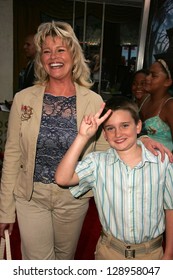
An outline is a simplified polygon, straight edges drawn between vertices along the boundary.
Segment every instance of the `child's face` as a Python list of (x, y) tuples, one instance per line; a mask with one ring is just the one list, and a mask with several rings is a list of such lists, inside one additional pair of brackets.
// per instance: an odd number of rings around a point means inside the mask
[(146, 93), (145, 86), (146, 79), (146, 75), (143, 73), (140, 73), (136, 74), (136, 75), (133, 81), (132, 88), (132, 92), (135, 98), (140, 100)]
[(112, 112), (112, 113), (108, 120), (105, 122), (104, 127), (104, 136), (112, 148), (116, 149), (118, 151), (126, 151), (130, 149), (134, 146), (136, 146), (137, 133), (138, 134), (139, 134), (141, 130), (142, 124), (140, 120), (137, 125), (136, 125), (134, 120), (130, 112), (126, 110), (120, 110), (122, 109)]
[(146, 87), (145, 87), (148, 92), (152, 94), (156, 94), (162, 90), (163, 91), (167, 90), (170, 86), (172, 82), (172, 80), (168, 78), (166, 74), (163, 70), (162, 66), (158, 62), (154, 62), (151, 66), (149, 70), (149, 75), (147, 75), (146, 80)]

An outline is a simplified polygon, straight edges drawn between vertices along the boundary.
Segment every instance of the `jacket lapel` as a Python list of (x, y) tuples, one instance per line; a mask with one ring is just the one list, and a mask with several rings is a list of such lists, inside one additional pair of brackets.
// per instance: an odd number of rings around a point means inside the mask
[(90, 104), (89, 94), (88, 93), (88, 89), (78, 85), (78, 84), (75, 83), (76, 92), (77, 104), (76, 106), (77, 110), (77, 128), (79, 131), (79, 127), (84, 115), (85, 115), (87, 109)]

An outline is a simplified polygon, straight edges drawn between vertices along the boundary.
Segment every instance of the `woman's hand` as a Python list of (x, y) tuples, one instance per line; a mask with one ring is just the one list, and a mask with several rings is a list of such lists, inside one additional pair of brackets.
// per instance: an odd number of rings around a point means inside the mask
[(149, 137), (143, 136), (141, 136), (140, 139), (147, 149), (155, 155), (157, 156), (158, 154), (157, 150), (159, 150), (161, 154), (161, 160), (164, 161), (165, 156), (165, 152), (168, 155), (170, 162), (173, 162), (173, 155), (171, 151), (162, 144), (158, 142), (157, 142)]
[(14, 223), (0, 223), (0, 239), (1, 237), (5, 238), (4, 231), (6, 229), (8, 229), (9, 233), (10, 236), (11, 234), (13, 229)]

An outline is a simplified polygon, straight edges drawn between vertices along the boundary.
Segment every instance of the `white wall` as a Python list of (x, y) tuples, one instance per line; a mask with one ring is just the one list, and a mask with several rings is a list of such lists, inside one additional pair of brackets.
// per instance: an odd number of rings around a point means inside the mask
[(13, 96), (13, 0), (0, 0), (0, 102), (4, 102), (5, 99), (9, 101), (12, 100)]

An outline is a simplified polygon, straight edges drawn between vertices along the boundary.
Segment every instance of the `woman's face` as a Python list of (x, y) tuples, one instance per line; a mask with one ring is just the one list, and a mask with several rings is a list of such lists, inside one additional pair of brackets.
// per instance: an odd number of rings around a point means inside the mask
[(47, 36), (42, 46), (42, 48), (41, 61), (45, 70), (51, 79), (62, 80), (70, 78), (71, 79), (72, 70), (73, 66), (73, 62), (71, 52), (70, 52), (65, 44), (59, 36), (52, 38), (51, 36)]
[(132, 85), (132, 92), (134, 96), (137, 100), (139, 100), (146, 94), (145, 85), (146, 78), (146, 74), (142, 73), (137, 73), (134, 78)]

